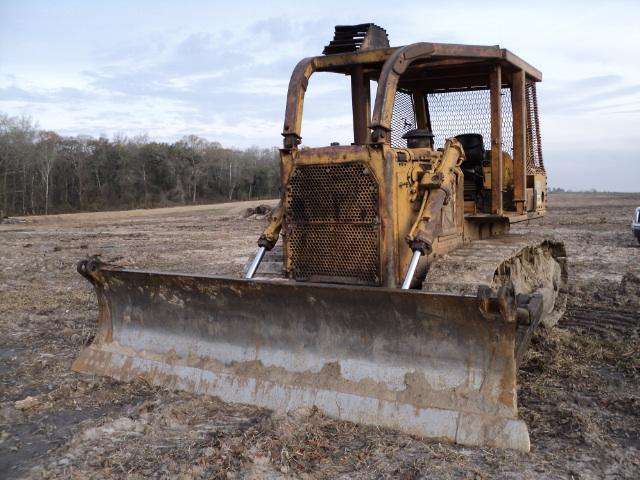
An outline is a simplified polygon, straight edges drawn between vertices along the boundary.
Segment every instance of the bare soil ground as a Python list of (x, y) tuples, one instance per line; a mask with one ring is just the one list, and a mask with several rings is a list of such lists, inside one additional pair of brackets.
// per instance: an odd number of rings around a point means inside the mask
[(519, 375), (520, 414), (531, 428), (532, 451), (528, 454), (490, 449), (476, 449), (432, 442), (386, 430), (333, 420), (312, 409), (279, 416), (270, 411), (153, 387), (142, 382), (128, 384), (70, 372), (71, 362), (94, 331), (97, 306), (91, 286), (74, 270), (78, 259), (99, 254), (103, 260), (132, 267), (218, 274), (239, 275), (265, 220), (241, 217), (247, 203), (124, 212), (97, 213), (28, 218), (23, 222), (0, 226), (0, 478), (409, 478), (640, 478), (640, 249), (629, 228), (633, 208), (640, 205), (640, 194), (554, 194), (548, 216), (537, 225), (521, 226), (516, 230), (550, 234), (566, 243), (569, 257), (572, 295), (567, 316), (555, 330), (538, 333)]

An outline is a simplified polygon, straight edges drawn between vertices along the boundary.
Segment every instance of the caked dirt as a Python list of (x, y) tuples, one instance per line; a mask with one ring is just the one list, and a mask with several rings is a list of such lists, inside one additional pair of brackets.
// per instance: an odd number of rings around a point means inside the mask
[(0, 225), (0, 478), (454, 478), (640, 478), (640, 249), (629, 228), (633, 209), (640, 204), (640, 194), (553, 194), (548, 215), (543, 221), (514, 229), (551, 235), (565, 242), (569, 258), (571, 295), (567, 315), (553, 331), (539, 331), (519, 373), (520, 416), (529, 424), (532, 446), (530, 453), (464, 447), (433, 442), (387, 430), (333, 420), (310, 408), (283, 416), (266, 410), (154, 387), (142, 382), (126, 383), (70, 372), (71, 362), (94, 332), (97, 307), (92, 288), (74, 269), (79, 258), (97, 255), (105, 261), (135, 268), (232, 275), (240, 275), (247, 257), (254, 252), (256, 239), (266, 221), (260, 213), (246, 218), (242, 213), (256, 202), (127, 212), (96, 213), (27, 218)]

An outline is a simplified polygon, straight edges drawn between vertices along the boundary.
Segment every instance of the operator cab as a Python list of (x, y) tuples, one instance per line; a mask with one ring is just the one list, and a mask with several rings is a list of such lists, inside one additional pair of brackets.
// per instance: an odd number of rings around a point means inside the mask
[(391, 47), (385, 30), (374, 24), (336, 26), (334, 38), (325, 48), (322, 56), (305, 58), (296, 67), (290, 81), (283, 132), (285, 149), (296, 149), (302, 138), (302, 106), (309, 79), (316, 72), (331, 72), (348, 76), (350, 80), (353, 127), (353, 145), (378, 148), (384, 145), (398, 152), (420, 148), (442, 149), (447, 139), (455, 138), (462, 144), (466, 157), (462, 166), (464, 177), (464, 209), (466, 218), (479, 218), (484, 215), (508, 216), (511, 223), (543, 215), (546, 207), (546, 174), (543, 163), (537, 103), (536, 84), (543, 77), (539, 71), (509, 51), (496, 46), (455, 45), (422, 42), (400, 47)]

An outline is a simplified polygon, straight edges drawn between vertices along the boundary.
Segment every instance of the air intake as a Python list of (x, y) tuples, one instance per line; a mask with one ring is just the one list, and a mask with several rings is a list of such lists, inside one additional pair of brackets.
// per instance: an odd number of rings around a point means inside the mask
[(363, 50), (369, 50), (381, 48), (387, 48), (390, 46), (386, 30), (372, 23), (366, 23), (357, 25), (339, 25), (335, 26), (335, 31), (333, 40), (324, 48), (323, 53), (325, 55), (341, 53), (355, 52)]

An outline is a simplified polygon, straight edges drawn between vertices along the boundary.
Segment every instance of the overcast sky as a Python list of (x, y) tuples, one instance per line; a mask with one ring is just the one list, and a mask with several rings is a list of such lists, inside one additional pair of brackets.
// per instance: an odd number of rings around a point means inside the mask
[[(539, 88), (543, 149), (551, 186), (570, 188), (591, 188), (640, 192), (640, 1), (618, 2), (514, 2), (370, 1), (349, 3), (345, 1), (300, 2), (256, 1), (58, 1), (0, 0), (0, 113), (29, 116), (42, 127), (67, 135), (147, 135), (153, 139), (171, 141), (192, 133), (227, 146), (280, 146), (287, 82), (293, 66), (302, 57), (320, 54), (324, 45), (332, 38), (334, 24), (374, 22), (386, 28), (393, 46), (422, 41), (495, 45), (508, 48), (542, 71), (544, 78)], [(305, 105), (303, 136), (306, 144), (348, 143), (351, 132), (348, 82), (344, 77), (324, 78), (311, 79)]]

